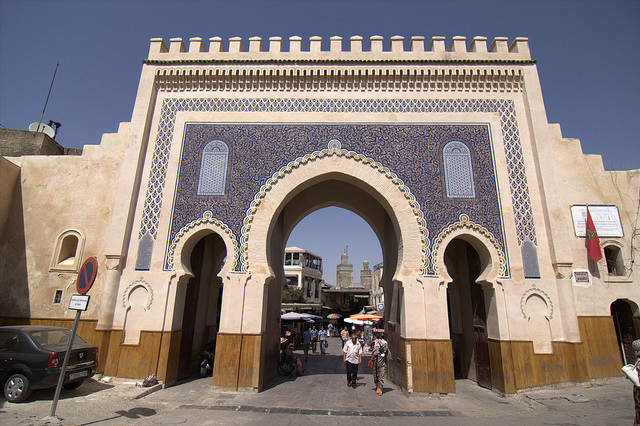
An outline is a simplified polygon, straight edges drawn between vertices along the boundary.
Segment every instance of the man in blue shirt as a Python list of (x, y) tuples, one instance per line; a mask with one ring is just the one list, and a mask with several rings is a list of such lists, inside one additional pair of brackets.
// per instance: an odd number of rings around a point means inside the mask
[(318, 333), (315, 326), (313, 326), (311, 330), (311, 340), (312, 350), (314, 354), (316, 351), (317, 337), (317, 333)]
[(303, 333), (303, 349), (305, 357), (305, 363), (308, 359), (308, 354), (309, 348), (311, 344), (312, 335), (311, 331), (307, 328)]

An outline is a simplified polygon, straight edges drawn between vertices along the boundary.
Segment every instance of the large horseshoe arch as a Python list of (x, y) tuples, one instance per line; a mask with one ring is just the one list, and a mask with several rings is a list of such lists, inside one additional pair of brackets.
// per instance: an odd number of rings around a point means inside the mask
[(406, 277), (418, 277), (425, 266), (428, 237), (419, 206), (408, 189), (397, 176), (381, 165), (361, 156), (342, 150), (334, 149), (324, 151), (289, 164), (270, 180), (256, 197), (245, 219), (245, 228), (242, 239), (246, 272), (245, 281), (235, 288), (243, 294), (235, 299), (242, 302), (242, 315), (238, 319), (240, 324), (231, 337), (239, 348), (236, 361), (228, 360), (232, 380), (217, 381), (214, 373), (214, 384), (227, 385), (236, 382), (238, 388), (261, 388), (264, 382), (276, 372), (278, 353), (280, 319), (281, 283), (284, 276), (282, 262), (285, 244), (290, 233), (298, 222), (313, 211), (329, 206), (343, 207), (361, 216), (372, 228), (381, 243), (385, 268), (382, 284), (386, 293), (393, 293), (393, 286), (401, 286)]

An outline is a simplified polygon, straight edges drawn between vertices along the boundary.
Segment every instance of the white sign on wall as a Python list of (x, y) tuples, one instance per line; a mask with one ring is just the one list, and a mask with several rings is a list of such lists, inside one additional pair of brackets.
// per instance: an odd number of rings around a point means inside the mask
[(591, 284), (591, 276), (588, 270), (584, 269), (573, 269), (571, 278), (574, 285), (584, 287), (589, 287)]
[[(623, 237), (623, 231), (617, 206), (593, 206), (589, 205), (589, 210), (597, 232), (598, 237)], [(586, 205), (575, 205), (571, 207), (575, 235), (579, 237), (585, 237), (586, 233)]]

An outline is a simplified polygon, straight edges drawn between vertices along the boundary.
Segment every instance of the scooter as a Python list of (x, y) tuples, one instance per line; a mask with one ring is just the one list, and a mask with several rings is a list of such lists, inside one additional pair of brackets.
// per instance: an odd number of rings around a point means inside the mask
[(199, 367), (200, 375), (201, 377), (205, 377), (211, 372), (212, 372), (214, 360), (216, 341), (212, 339), (205, 347), (201, 354)]

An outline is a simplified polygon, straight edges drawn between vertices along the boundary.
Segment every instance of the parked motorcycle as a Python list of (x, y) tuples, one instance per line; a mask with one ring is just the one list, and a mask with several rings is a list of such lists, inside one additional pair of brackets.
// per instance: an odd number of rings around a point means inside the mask
[(205, 347), (201, 354), (199, 367), (200, 375), (201, 377), (205, 377), (211, 372), (213, 368), (215, 351), (216, 341), (212, 339)]

